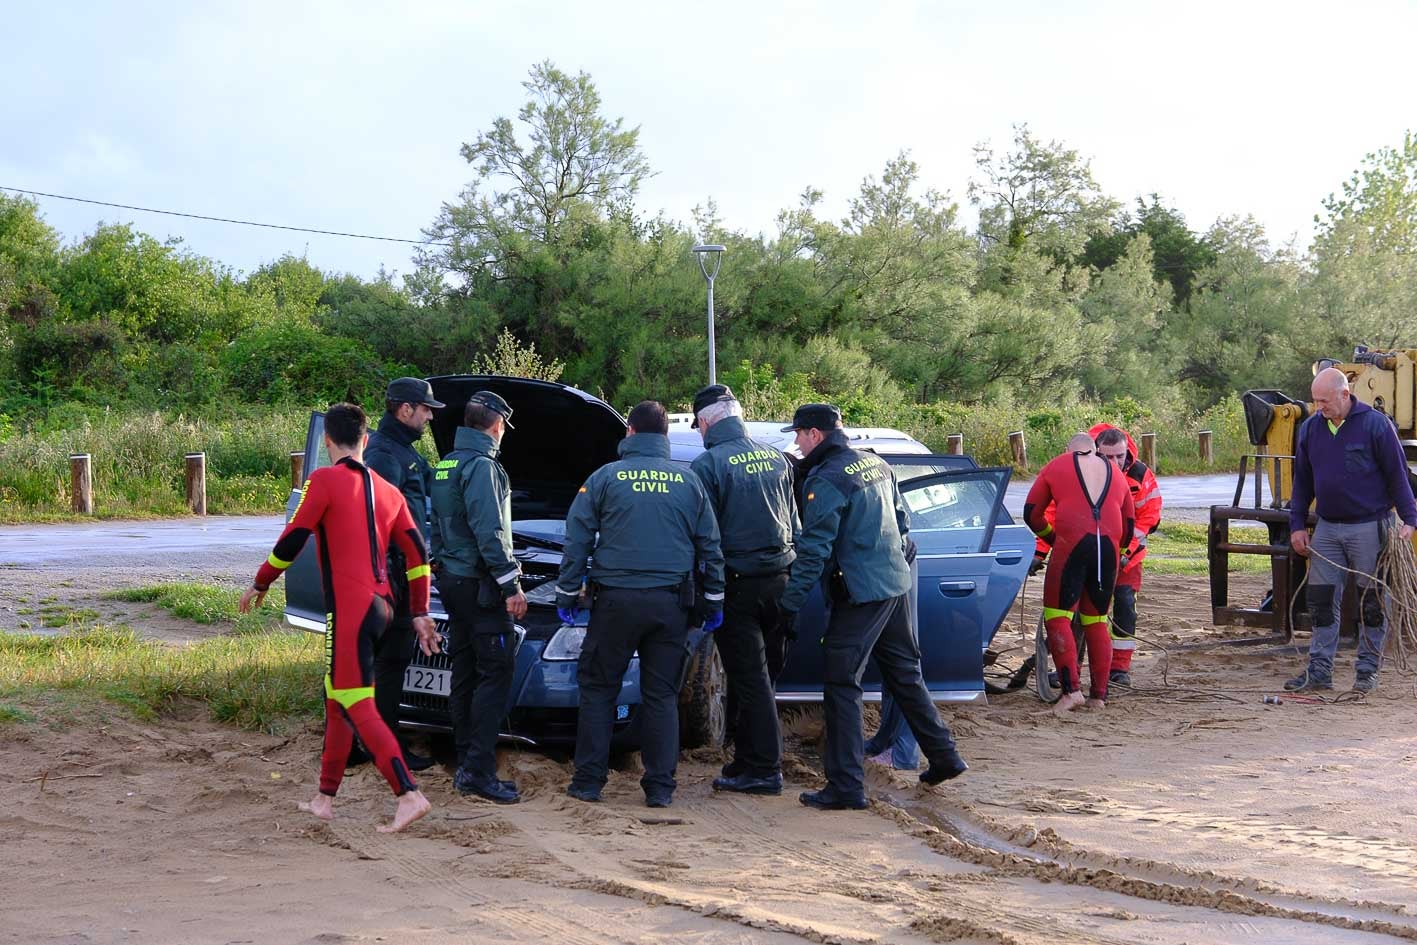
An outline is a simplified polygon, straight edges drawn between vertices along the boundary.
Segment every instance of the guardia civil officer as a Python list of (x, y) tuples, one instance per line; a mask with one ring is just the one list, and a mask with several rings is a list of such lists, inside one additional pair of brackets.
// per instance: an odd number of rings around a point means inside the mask
[(781, 450), (748, 438), (740, 404), (727, 386), (715, 383), (700, 390), (694, 400), (694, 426), (700, 430), (706, 449), (691, 466), (702, 482), (717, 517), (725, 563), (726, 581), (723, 624), (714, 636), (727, 678), (731, 706), (736, 706), (733, 760), (713, 783), (714, 790), (773, 795), (781, 794), (781, 735), (766, 647), (780, 626), (779, 602), (786, 585), (797, 529), (790, 466)]
[(460, 765), (454, 776), (455, 790), (501, 803), (516, 803), (520, 796), (513, 782), (498, 780), (495, 749), (501, 720), (505, 715), (513, 674), (516, 637), (513, 620), (524, 618), (528, 604), (519, 584), (520, 567), (513, 555), (510, 485), (507, 474), (497, 459), (505, 432), (512, 429), (510, 405), (494, 391), (479, 391), (471, 396), (465, 408), (463, 425), (455, 433), (454, 447), (436, 466), (431, 487), (433, 556), (438, 565), (437, 586), (449, 617), (452, 675), (449, 699), (455, 746)]
[[(375, 432), (371, 432), (363, 455), (366, 466), (401, 491), (412, 519), (418, 526), (426, 547), (430, 536), (426, 505), (431, 477), (430, 465), (413, 446), (425, 432), (434, 410), (445, 406), (434, 398), (430, 383), (420, 378), (402, 377), (390, 382), (386, 389), (385, 411)], [(390, 730), (399, 735), (399, 708), (405, 672), (414, 653), (415, 637), (409, 606), (409, 595), (402, 555), (397, 549), (389, 550), (388, 566), (395, 602), (394, 617), (377, 644), (374, 667), (375, 699), (378, 712)], [(433, 759), (413, 753), (399, 736), (407, 767), (416, 771), (432, 767)]]
[(580, 489), (567, 516), (563, 561), (557, 585), (558, 614), (568, 623), (574, 623), (589, 564), (590, 616), (578, 665), (579, 710), (574, 777), (566, 793), (582, 801), (598, 801), (606, 781), (616, 698), (631, 658), (638, 650), (641, 697), (639, 726), (644, 774), (640, 781), (649, 807), (667, 807), (672, 801), (679, 741), (678, 696), (691, 617), (711, 631), (721, 624), (724, 581), (719, 532), (711, 504), (697, 476), (670, 461), (667, 414), (661, 404), (646, 400), (630, 410), (628, 435), (619, 446), (620, 459), (597, 470)]
[(814, 583), (822, 580), (830, 613), (824, 638), (825, 788), (800, 794), (802, 804), (824, 810), (865, 809), (861, 682), (867, 659), (874, 656), (885, 688), (899, 707), (930, 764), (919, 780), (931, 785), (961, 774), (968, 767), (958, 754), (949, 730), (941, 723), (922, 676), (919, 648), (909, 607), (911, 573), (907, 555), (913, 558), (915, 546), (908, 541), (909, 517), (889, 465), (876, 455), (850, 449), (837, 408), (823, 403), (799, 406), (793, 421), (783, 432), (794, 431), (803, 459), (799, 466), (799, 506), (802, 511), (802, 532), (781, 607), (785, 620), (794, 620)]

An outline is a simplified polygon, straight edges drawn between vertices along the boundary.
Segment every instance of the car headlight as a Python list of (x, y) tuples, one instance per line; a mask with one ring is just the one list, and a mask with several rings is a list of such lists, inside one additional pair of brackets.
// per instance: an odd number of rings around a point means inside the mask
[(542, 659), (561, 661), (577, 660), (581, 652), (587, 627), (583, 626), (562, 625), (554, 634), (542, 651)]

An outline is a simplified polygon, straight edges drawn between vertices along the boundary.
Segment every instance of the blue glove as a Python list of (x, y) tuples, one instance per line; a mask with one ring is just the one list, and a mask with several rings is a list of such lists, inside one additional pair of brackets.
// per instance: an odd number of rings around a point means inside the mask
[(712, 632), (719, 628), (723, 622), (723, 610), (716, 610), (711, 612), (705, 617), (702, 628), (706, 632)]
[(573, 607), (557, 607), (557, 614), (563, 624), (574, 625), (579, 617), (580, 612), (579, 608)]

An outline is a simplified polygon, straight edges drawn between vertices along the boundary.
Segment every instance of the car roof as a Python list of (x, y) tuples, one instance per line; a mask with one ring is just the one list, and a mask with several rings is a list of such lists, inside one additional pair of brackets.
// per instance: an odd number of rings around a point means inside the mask
[[(927, 446), (902, 431), (877, 427), (844, 427), (844, 431), (852, 448), (880, 453), (928, 455), (930, 451)], [(670, 423), (668, 435), (671, 446), (671, 458), (681, 461), (690, 461), (704, 450), (699, 431), (689, 427), (690, 419)], [(782, 432), (785, 422), (767, 421), (745, 421), (745, 428), (750, 438), (796, 456), (795, 437), (792, 432)], [(674, 415), (681, 418), (688, 415)]]

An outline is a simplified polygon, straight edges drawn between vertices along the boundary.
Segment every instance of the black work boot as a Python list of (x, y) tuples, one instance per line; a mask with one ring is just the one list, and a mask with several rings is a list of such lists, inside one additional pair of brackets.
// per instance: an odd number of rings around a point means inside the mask
[(1333, 690), (1331, 675), (1322, 675), (1315, 673), (1311, 668), (1291, 679), (1286, 681), (1283, 685), (1284, 690), (1292, 692)]
[(739, 793), (776, 796), (782, 793), (783, 780), (780, 772), (765, 776), (759, 776), (745, 772), (732, 777), (723, 777), (715, 779), (712, 783), (712, 787), (715, 792), (725, 791)]
[(520, 796), (515, 787), (508, 782), (471, 773), (460, 767), (454, 774), (453, 784), (458, 793), (465, 796), (474, 795), (501, 804), (513, 804), (520, 802)]
[(967, 771), (969, 766), (955, 749), (950, 749), (946, 754), (930, 760), (929, 767), (919, 775), (919, 780), (926, 785), (934, 785), (955, 778)]
[(839, 793), (829, 784), (822, 789), (814, 792), (804, 792), (799, 795), (799, 801), (804, 805), (820, 810), (860, 810), (865, 809), (870, 805), (865, 795), (847, 796)]

